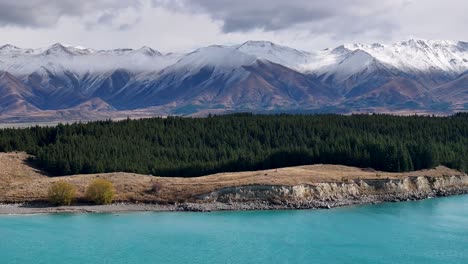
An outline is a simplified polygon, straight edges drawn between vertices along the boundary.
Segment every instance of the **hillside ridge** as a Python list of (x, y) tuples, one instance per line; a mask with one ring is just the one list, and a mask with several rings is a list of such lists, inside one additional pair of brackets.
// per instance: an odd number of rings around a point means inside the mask
[[(434, 169), (403, 173), (392, 173), (335, 165), (312, 165), (261, 171), (233, 173), (221, 173), (195, 178), (165, 178), (127, 173), (113, 173), (86, 175), (77, 175), (54, 178), (49, 178), (41, 172), (29, 166), (26, 162), (28, 155), (24, 153), (0, 153), (0, 204), (23, 204), (23, 206), (0, 206), (0, 213), (100, 212), (105, 211), (158, 211), (162, 210), (181, 211), (242, 210), (263, 209), (300, 209), (327, 208), (355, 204), (422, 199), (432, 197), (468, 193), (468, 175), (440, 166)], [(99, 178), (107, 179), (114, 184), (116, 191), (115, 205), (105, 207), (84, 205), (58, 208), (44, 207), (42, 203), (47, 202), (47, 189), (53, 182), (61, 180), (66, 181), (76, 186), (78, 190), (78, 201), (83, 200), (86, 187), (92, 180)], [(158, 190), (154, 191), (154, 185), (158, 185)], [(39, 208), (34, 205), (41, 202)], [(138, 205), (140, 203), (149, 205)]]

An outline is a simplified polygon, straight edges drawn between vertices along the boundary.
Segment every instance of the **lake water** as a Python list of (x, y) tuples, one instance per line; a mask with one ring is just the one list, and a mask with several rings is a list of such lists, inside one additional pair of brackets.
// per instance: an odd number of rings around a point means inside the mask
[(422, 201), (341, 208), (329, 210), (194, 213), (146, 213), (12, 216), (0, 216), (0, 263), (210, 263), (425, 263), (468, 263), (468, 195)]

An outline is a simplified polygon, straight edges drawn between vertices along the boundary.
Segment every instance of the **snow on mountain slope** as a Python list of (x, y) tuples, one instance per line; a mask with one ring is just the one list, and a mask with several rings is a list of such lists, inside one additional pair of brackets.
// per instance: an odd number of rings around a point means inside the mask
[(352, 75), (363, 72), (371, 72), (378, 69), (380, 67), (385, 67), (383, 64), (368, 53), (362, 50), (358, 49), (347, 53), (349, 54), (344, 55), (341, 61), (329, 65), (319, 70), (326, 75), (325, 79), (329, 76), (333, 75), (337, 81), (344, 81), (352, 76)]
[(329, 67), (334, 64), (340, 64), (345, 57), (350, 53), (359, 50), (364, 51), (379, 61), (404, 72), (425, 72), (440, 71), (458, 74), (468, 70), (468, 44), (465, 42), (429, 40), (417, 40), (412, 39), (388, 45), (384, 45), (376, 43), (368, 45), (366, 44), (350, 44), (340, 46), (332, 50), (326, 50), (316, 53), (314, 57), (309, 64), (303, 65), (302, 70), (315, 73), (323, 73), (330, 69), (334, 69), (337, 67)]
[(348, 45), (344, 47), (353, 50), (360, 49), (365, 51), (381, 61), (391, 65), (403, 71), (415, 71), (419, 72), (436, 71), (442, 71), (460, 74), (468, 69), (468, 45), (464, 42), (460, 42), (440, 40), (419, 40), (412, 39), (389, 45), (373, 44), (369, 45), (359, 44)]
[(80, 55), (84, 54), (79, 51), (82, 51), (74, 48), (68, 48), (64, 46), (59, 43), (56, 43), (47, 49), (43, 52), (42, 53), (43, 56), (54, 56), (60, 58), (68, 58), (72, 56)]
[(344, 46), (340, 46), (332, 50), (327, 49), (320, 52), (316, 53), (313, 62), (307, 65), (303, 65), (302, 71), (313, 75), (339, 93), (347, 93), (356, 88), (360, 88), (361, 92), (369, 90), (379, 86), (394, 75), (397, 71), (394, 67), (377, 59), (367, 52), (360, 49), (353, 50), (349, 49)]
[[(342, 63), (351, 52), (358, 50), (364, 51), (379, 61), (402, 71), (414, 73), (443, 71), (453, 74), (460, 74), (468, 69), (468, 43), (464, 42), (411, 39), (388, 45), (376, 44), (352, 44), (340, 46), (334, 49), (315, 52), (308, 52), (298, 50), (266, 41), (248, 41), (242, 44), (230, 47), (224, 46), (212, 46), (199, 49), (186, 55), (182, 54), (168, 54), (164, 55), (148, 47), (144, 47), (140, 49), (95, 50), (83, 47), (55, 44), (50, 47), (41, 49), (23, 49), (10, 45), (0, 46), (0, 70), (9, 71), (16, 75), (29, 74), (42, 67), (46, 67), (53, 71), (60, 71), (67, 70), (82, 73), (94, 71), (102, 72), (121, 68), (134, 72), (157, 72), (182, 60), (179, 64), (195, 68), (201, 65), (218, 65), (218, 67), (230, 68), (251, 63), (257, 59), (267, 60), (302, 72), (323, 73), (330, 69), (335, 70), (344, 66), (331, 66)], [(349, 72), (351, 68), (344, 71)]]
[(332, 50), (328, 49), (323, 50), (315, 53), (312, 57), (308, 63), (301, 65), (298, 70), (302, 72), (309, 73), (314, 73), (320, 75), (326, 73), (326, 69), (327, 69), (337, 64), (343, 60), (352, 51), (347, 49), (342, 45)]
[(199, 69), (206, 66), (211, 66), (220, 69), (228, 70), (252, 64), (256, 61), (257, 58), (258, 57), (241, 52), (234, 48), (225, 46), (214, 45), (208, 47), (199, 49), (185, 56), (172, 67), (179, 69), (185, 68), (193, 70)]
[(10, 56), (25, 54), (34, 52), (32, 51), (34, 50), (30, 49), (25, 50), (10, 44), (7, 44), (0, 47), (0, 55), (12, 55)]
[(20, 76), (28, 75), (42, 68), (46, 68), (50, 71), (59, 74), (67, 71), (74, 72), (81, 75), (88, 73), (98, 73), (110, 71), (118, 69), (126, 69), (135, 73), (142, 72), (150, 72), (159, 71), (170, 65), (178, 61), (183, 56), (180, 54), (170, 54), (164, 55), (148, 47), (144, 47), (137, 50), (125, 49), (106, 51), (98, 51), (82, 47), (67, 46), (59, 44), (55, 44), (47, 48), (35, 49), (21, 49), (11, 45), (7, 45), (0, 47), (0, 70), (7, 71), (15, 75)]
[(238, 50), (244, 53), (252, 55), (258, 57), (256, 58), (267, 60), (288, 67), (295, 69), (299, 69), (302, 65), (310, 63), (313, 57), (311, 53), (294, 49), (289, 47), (278, 45), (274, 43), (267, 41), (248, 41), (242, 44), (234, 46)]
[[(161, 77), (136, 93), (128, 94), (126, 102), (118, 102), (126, 109), (143, 108), (153, 106), (160, 106), (175, 107), (184, 112), (207, 108), (240, 109), (270, 109), (299, 107), (299, 105), (316, 106), (321, 103), (330, 102), (331, 98), (335, 99), (334, 94), (325, 86), (290, 68), (264, 60), (260, 60), (249, 56), (240, 58), (230, 65), (236, 68), (219, 67), (217, 54), (241, 55), (236, 51), (232, 53), (231, 47), (226, 50), (209, 50), (211, 59), (195, 67), (191, 67), (192, 63), (186, 64), (190, 59), (183, 59), (173, 67), (163, 70)], [(192, 54), (193, 57), (200, 54)], [(256, 59), (253, 63), (250, 59)]]
[(189, 77), (193, 78), (197, 76), (206, 76), (208, 83), (213, 76), (221, 76), (226, 79), (237, 80), (246, 77), (246, 72), (243, 68), (243, 66), (247, 66), (252, 64), (259, 59), (255, 56), (246, 54), (232, 47), (224, 46), (215, 45), (199, 49), (182, 57), (177, 63), (168, 67), (161, 72), (161, 87), (165, 86), (167, 81), (174, 83), (180, 83)]

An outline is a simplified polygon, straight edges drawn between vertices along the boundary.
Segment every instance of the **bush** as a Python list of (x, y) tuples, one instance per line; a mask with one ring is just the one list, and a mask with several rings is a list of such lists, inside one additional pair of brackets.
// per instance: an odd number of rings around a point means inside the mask
[(50, 202), (56, 205), (70, 205), (74, 199), (76, 195), (76, 190), (74, 186), (62, 180), (55, 182), (49, 187), (48, 193), (48, 197)]
[(109, 181), (102, 179), (96, 179), (89, 185), (86, 191), (86, 196), (87, 200), (96, 204), (102, 205), (103, 204), (109, 204), (111, 203), (113, 199), (115, 194), (113, 184)]

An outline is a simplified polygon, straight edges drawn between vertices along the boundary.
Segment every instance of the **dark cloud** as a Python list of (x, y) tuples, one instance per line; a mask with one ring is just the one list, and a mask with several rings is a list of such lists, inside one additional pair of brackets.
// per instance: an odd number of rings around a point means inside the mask
[(361, 33), (378, 28), (384, 32), (389, 32), (396, 26), (386, 14), (394, 11), (403, 6), (406, 0), (326, 0), (322, 1), (306, 0), (238, 0), (234, 1), (230, 0), (153, 0), (153, 5), (167, 7), (177, 11), (204, 13), (216, 20), (223, 22), (222, 28), (224, 32), (244, 32), (256, 29), (267, 31), (274, 31), (288, 29), (298, 26), (305, 28), (312, 32), (323, 33), (328, 30), (331, 34), (348, 32)]
[(0, 0), (0, 26), (11, 25), (9, 26), (32, 27), (49, 27), (55, 25), (60, 18), (64, 16), (82, 16), (90, 12), (96, 12), (102, 10), (110, 12), (126, 8), (138, 6), (140, 1), (124, 0), (120, 0), (116, 1), (112, 0), (30, 0), (21, 0), (17, 1), (13, 0)]
[(282, 0), (0, 0), (0, 25), (1, 41), (27, 47), (49, 46), (51, 42), (61, 42), (104, 49), (130, 46), (135, 48), (145, 45), (150, 45), (166, 51), (187, 51), (198, 47), (215, 43), (229, 45), (243, 42), (249, 39), (265, 39), (307, 50), (338, 46), (343, 43), (354, 42), (381, 42), (388, 43), (413, 37), (432, 39), (452, 39), (457, 40), (466, 36), (468, 0)]

